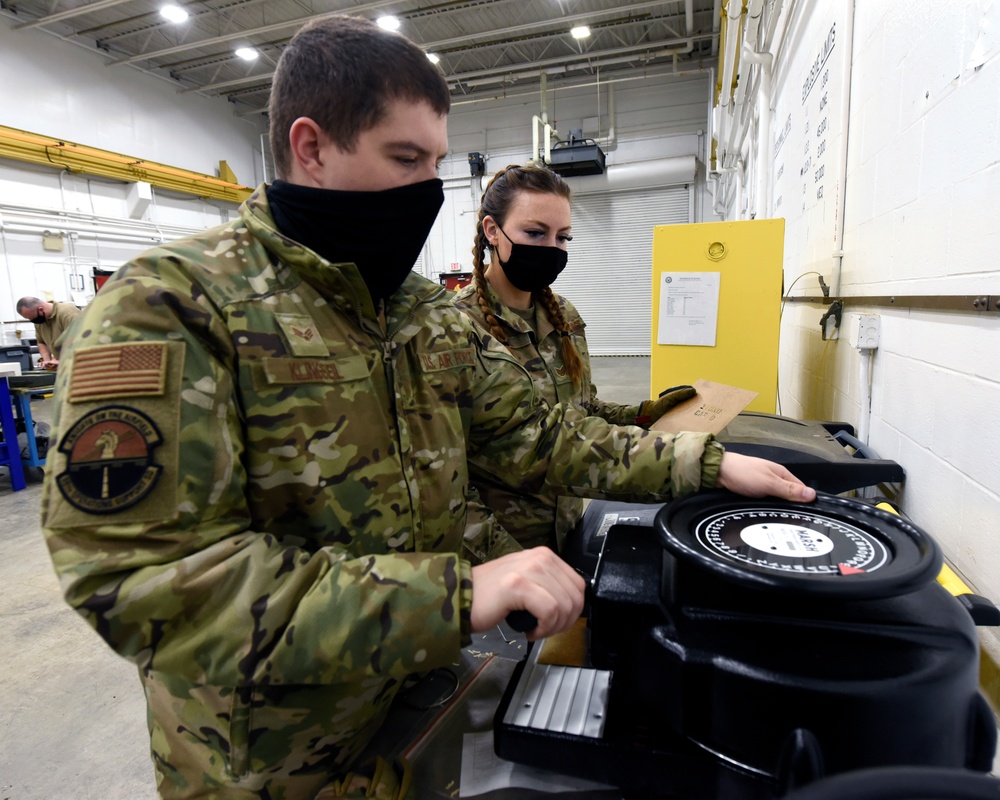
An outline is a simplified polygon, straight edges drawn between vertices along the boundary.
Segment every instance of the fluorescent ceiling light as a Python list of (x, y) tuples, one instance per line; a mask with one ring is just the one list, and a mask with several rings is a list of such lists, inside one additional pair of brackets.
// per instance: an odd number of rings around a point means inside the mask
[(434, 53), (427, 53), (427, 57), (433, 64), (437, 64), (441, 61), (438, 55)]
[(583, 25), (572, 28), (570, 32), (573, 37), (577, 39), (583, 39), (589, 37), (591, 34), (591, 29), (587, 26)]
[(178, 24), (185, 21), (189, 15), (186, 10), (177, 5), (169, 4), (160, 8), (160, 15), (167, 20), (173, 23)]
[(235, 54), (242, 59), (248, 61), (254, 61), (258, 56), (258, 51), (251, 47), (241, 47), (235, 50)]
[(398, 18), (390, 15), (386, 15), (379, 18), (378, 17), (377, 24), (384, 29), (391, 31), (398, 31), (400, 27), (400, 22)]

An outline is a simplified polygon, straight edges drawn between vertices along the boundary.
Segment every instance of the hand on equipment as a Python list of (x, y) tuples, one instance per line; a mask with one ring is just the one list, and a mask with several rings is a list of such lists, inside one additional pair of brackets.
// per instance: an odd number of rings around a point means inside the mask
[(750, 497), (759, 497), (772, 496), (790, 501), (811, 502), (817, 497), (815, 490), (805, 485), (786, 468), (776, 463), (763, 459), (730, 452), (725, 452), (720, 466), (717, 487)]
[(486, 631), (500, 622), (511, 612), (529, 612), (539, 623), (531, 630), (526, 632), (528, 641), (535, 641), (566, 630), (572, 626), (582, 613), (586, 584), (577, 572), (549, 548), (538, 547), (507, 555), (489, 562), (473, 567), (473, 599), (471, 613), (472, 632)]
[(678, 404), (696, 396), (697, 392), (695, 387), (684, 385), (665, 390), (657, 399), (644, 401), (640, 404), (638, 413), (635, 420), (635, 424), (645, 427), (655, 422), (664, 414)]

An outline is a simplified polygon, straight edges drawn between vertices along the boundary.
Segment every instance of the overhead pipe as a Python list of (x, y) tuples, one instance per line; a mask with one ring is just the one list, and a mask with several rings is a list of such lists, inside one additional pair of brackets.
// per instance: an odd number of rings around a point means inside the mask
[(733, 83), (737, 57), (737, 49), (740, 38), (743, 11), (742, 0), (728, 0), (723, 10), (726, 22), (722, 27), (722, 47), (720, 72), (716, 86), (717, 102), (713, 114), (717, 145), (716, 150), (716, 160), (717, 170), (724, 168), (725, 145), (731, 123), (729, 117)]
[(749, 62), (759, 67), (759, 81), (756, 94), (758, 127), (757, 132), (757, 155), (758, 161), (757, 178), (755, 195), (757, 199), (757, 217), (768, 217), (771, 212), (771, 183), (768, 173), (772, 161), (771, 148), (771, 108), (773, 55), (769, 53), (759, 53), (747, 47), (744, 51), (744, 57)]
[[(573, 70), (599, 68), (616, 64), (633, 62), (639, 60), (647, 62), (660, 58), (675, 55), (669, 50), (664, 50), (644, 54), (640, 59), (635, 56), (624, 56), (592, 62), (569, 63), (559, 67), (551, 67), (515, 73), (497, 73), (484, 77), (471, 80), (458, 81), (469, 87), (476, 87), (485, 85), (515, 83), (520, 80), (528, 80), (539, 76), (544, 73), (551, 74), (565, 74)], [(703, 72), (701, 68), (679, 71), (673, 70), (665, 74), (677, 77)], [(596, 85), (596, 81), (583, 85)], [(536, 90), (532, 90), (529, 94), (534, 94)]]
[[(739, 69), (738, 83), (734, 96), (734, 104), (725, 152), (725, 167), (730, 166), (743, 149), (743, 145), (753, 116), (746, 98), (751, 84), (752, 72), (751, 68)], [(746, 26), (744, 35), (742, 53), (752, 50), (758, 40), (762, 9), (764, 0), (749, 0), (746, 10)], [(755, 93), (759, 87), (759, 82), (754, 87)]]
[(240, 203), (252, 194), (252, 189), (212, 176), (141, 159), (0, 125), (0, 157), (64, 169), (72, 172), (107, 177), (125, 182), (145, 181), (155, 186), (197, 196)]
[(768, 16), (762, 46), (762, 51), (770, 51), (773, 38), (776, 28), (782, 5), (782, 0), (767, 0), (768, 9), (767, 14)]
[[(769, 16), (766, 27), (762, 52), (752, 49), (750, 45), (755, 39), (759, 30), (763, 3), (752, 0), (748, 13), (748, 31), (742, 55), (748, 61), (758, 67), (758, 82), (754, 85), (752, 99), (756, 99), (758, 126), (758, 160), (755, 193), (757, 204), (756, 216), (768, 216), (771, 212), (771, 182), (769, 172), (771, 161), (771, 114), (774, 108), (772, 85), (773, 56), (769, 51), (769, 44), (773, 39), (777, 19), (782, 7), (782, 0), (768, 0)], [(748, 132), (752, 115), (748, 110), (740, 116), (741, 129), (736, 137), (735, 146), (730, 149), (730, 154), (742, 152), (743, 144)], [(722, 181), (729, 182), (731, 169), (722, 169)], [(752, 20), (757, 17), (756, 25)]]
[[(498, 67), (446, 76), (450, 84), (459, 83), (468, 83), (489, 78), (506, 79), (524, 77), (537, 77), (541, 71), (550, 68), (555, 68), (556, 72), (562, 72), (574, 68), (602, 66), (611, 63), (622, 63), (639, 59), (673, 55), (677, 48), (672, 45), (683, 45), (688, 37), (680, 37), (655, 45), (662, 49), (652, 50), (650, 43), (612, 48), (596, 52), (587, 52), (565, 56), (560, 56), (535, 62), (535, 68), (517, 73), (512, 73), (508, 67)], [(710, 33), (694, 34), (693, 39), (707, 39), (711, 37)], [(606, 57), (628, 56), (632, 57), (612, 61)]]
[[(728, 167), (740, 151), (736, 145), (738, 129), (745, 126), (743, 111), (751, 78), (751, 69), (739, 69), (737, 88), (734, 93), (733, 106), (729, 128), (727, 132), (727, 139), (724, 149), (724, 166)], [(748, 43), (751, 47), (756, 45), (759, 29), (760, 17), (764, 0), (750, 0), (746, 9), (746, 27), (743, 42)], [(740, 135), (746, 135), (744, 130)]]
[(22, 30), (42, 26), (74, 17), (122, 4), (129, 0), (95, 0), (88, 4), (65, 10), (12, 26), (12, 30)]
[(9, 233), (42, 234), (46, 232), (62, 232), (83, 236), (146, 244), (153, 244), (197, 233), (201, 228), (170, 225), (160, 225), (154, 222), (140, 221), (75, 212), (0, 203), (0, 214), (3, 220), (3, 229)]
[(547, 104), (547, 79), (548, 75), (546, 72), (542, 72), (540, 76), (540, 115), (541, 119), (544, 123), (548, 123)]
[[(771, 198), (771, 182), (768, 172), (771, 161), (771, 115), (773, 102), (772, 81), (773, 55), (764, 47), (761, 52), (754, 49), (760, 34), (764, 0), (750, 0), (747, 9), (747, 28), (742, 56), (751, 64), (757, 66), (758, 82), (752, 86), (752, 94), (748, 101), (747, 94), (750, 90), (750, 69), (742, 70), (734, 99), (734, 107), (723, 155), (721, 182), (726, 185), (731, 179), (729, 175), (741, 152), (753, 118), (751, 103), (756, 102), (758, 126), (757, 161), (755, 195), (757, 201), (756, 216), (770, 214)], [(781, 11), (782, 0), (769, 0), (769, 12), (775, 16), (768, 19), (764, 39), (765, 43), (772, 39), (776, 23), (776, 17)], [(721, 214), (720, 204), (717, 199), (716, 211)], [(721, 191), (722, 196), (726, 197), (730, 193)]]
[(608, 85), (608, 91), (607, 96), (609, 125), (608, 134), (604, 143), (603, 148), (605, 153), (612, 152), (617, 149), (618, 144), (617, 137), (617, 119), (615, 89), (614, 82)]
[[(560, 140), (558, 133), (548, 122), (543, 122), (539, 115), (533, 115), (532, 120), (532, 160), (537, 159), (540, 147), (544, 150), (543, 160), (545, 164), (551, 163), (551, 142), (553, 138)], [(544, 143), (540, 142), (539, 129), (543, 130)]]
[(842, 99), (840, 111), (840, 146), (838, 167), (835, 230), (833, 258), (833, 273), (830, 284), (833, 296), (839, 296), (841, 292), (841, 280), (843, 257), (844, 218), (846, 203), (846, 186), (850, 113), (851, 87), (855, 0), (850, 0), (843, 43), (845, 54), (842, 59), (843, 69), (841, 82), (842, 90)]
[(676, 68), (677, 58), (680, 55), (690, 54), (694, 48), (694, 0), (685, 0), (685, 22), (686, 38), (682, 46), (677, 48), (673, 48), (670, 54), (673, 56)]
[(725, 171), (732, 170), (732, 165), (726, 165), (726, 145), (732, 121), (730, 117), (730, 106), (732, 99), (734, 75), (736, 68), (737, 50), (740, 39), (743, 11), (742, 0), (728, 0), (722, 10), (725, 21), (721, 28), (721, 47), (719, 76), (716, 85), (716, 103), (713, 110), (713, 126), (716, 136), (715, 166), (720, 178), (716, 185), (714, 211), (720, 216), (724, 215), (727, 183), (723, 178)]
[[(577, 69), (601, 68), (614, 64), (624, 64), (640, 60), (649, 62), (671, 54), (669, 50), (645, 51), (641, 48), (627, 47), (622, 49), (634, 55), (608, 58), (580, 63), (559, 63), (565, 59), (557, 59), (545, 62), (545, 67), (515, 73), (493, 70), (466, 73), (462, 76), (446, 76), (453, 90), (455, 83), (462, 83), (471, 88), (498, 84), (515, 83), (520, 80), (529, 80), (544, 75), (561, 75)], [(695, 66), (689, 69), (655, 72), (655, 66), (641, 75), (601, 80), (604, 85), (637, 80), (647, 80), (651, 77), (686, 77), (690, 75), (701, 75), (709, 71), (706, 67)], [(515, 97), (534, 97), (539, 91), (533, 87), (517, 95), (507, 91), (501, 94), (452, 101), (451, 108), (465, 105)], [(596, 81), (551, 87), (548, 91), (562, 91), (566, 89), (582, 89), (597, 85)], [(267, 113), (267, 105), (248, 110), (235, 112), (236, 116), (244, 117)], [(695, 38), (708, 38), (709, 34), (696, 34)]]
[(719, 104), (726, 110), (731, 100), (737, 61), (737, 54), (741, 31), (743, 12), (743, 0), (728, 0), (725, 7), (724, 12), (726, 23), (723, 27), (723, 43), (722, 66), (719, 78), (719, 85), (720, 89)]
[[(713, 73), (711, 68), (699, 67), (695, 67), (677, 72), (670, 70), (658, 71), (648, 70), (639, 75), (631, 75), (610, 79), (602, 79), (601, 84), (606, 86), (610, 84), (637, 81), (648, 81), (652, 78), (690, 77), (707, 74), (712, 77)], [(504, 91), (500, 93), (475, 96), (468, 96), (464, 99), (453, 101), (451, 105), (453, 109), (460, 106), (471, 105), (479, 103), (533, 97), (538, 93), (535, 89), (527, 89), (521, 92)], [(567, 91), (592, 87), (597, 85), (596, 80), (574, 83), (565, 83), (549, 91)], [(262, 108), (254, 111), (242, 112), (244, 114), (261, 113), (267, 110)]]
[(711, 48), (711, 57), (717, 57), (719, 48), (719, 37), (721, 22), (721, 18), (722, 0), (714, 0), (713, 13), (713, 21), (712, 28), (713, 36)]

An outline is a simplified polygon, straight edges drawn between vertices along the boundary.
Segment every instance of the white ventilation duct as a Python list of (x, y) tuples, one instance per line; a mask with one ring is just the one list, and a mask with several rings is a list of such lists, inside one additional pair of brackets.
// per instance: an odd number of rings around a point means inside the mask
[(696, 171), (696, 155), (686, 155), (655, 160), (608, 166), (603, 174), (571, 177), (566, 180), (575, 195), (672, 186), (693, 183)]

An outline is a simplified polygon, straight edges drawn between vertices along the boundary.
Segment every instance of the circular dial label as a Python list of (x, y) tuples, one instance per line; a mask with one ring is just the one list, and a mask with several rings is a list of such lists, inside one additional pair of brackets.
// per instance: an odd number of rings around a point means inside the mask
[(779, 555), (791, 558), (810, 558), (824, 556), (834, 549), (834, 542), (823, 533), (796, 525), (784, 523), (762, 523), (749, 526), (740, 532), (740, 537), (747, 545), (768, 555)]
[(711, 515), (698, 522), (694, 532), (694, 539), (705, 550), (729, 560), (760, 569), (800, 574), (831, 575), (875, 571), (891, 562), (890, 553), (881, 540), (851, 524), (817, 515), (794, 511), (751, 509), (735, 509)]

